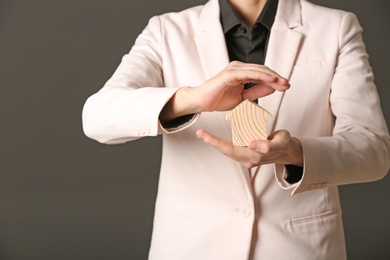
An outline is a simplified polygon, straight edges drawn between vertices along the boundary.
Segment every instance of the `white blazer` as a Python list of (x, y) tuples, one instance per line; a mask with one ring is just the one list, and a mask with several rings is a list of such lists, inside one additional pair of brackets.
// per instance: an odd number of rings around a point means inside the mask
[[(86, 135), (101, 142), (111, 144), (122, 143), (142, 137), (163, 134), (163, 152), (150, 255), (150, 259), (171, 260), (308, 259), (346, 259), (338, 189), (338, 185), (378, 180), (386, 175), (390, 165), (389, 158), (390, 141), (361, 34), (362, 30), (355, 16), (350, 13), (321, 7), (302, 0), (280, 0), (274, 24), (271, 32), (265, 64), (290, 80), (291, 88), (284, 93), (278, 92), (259, 100), (259, 104), (274, 115), (269, 122), (269, 132), (280, 129), (287, 129), (301, 141), (304, 155), (304, 173), (301, 181), (293, 185), (284, 182), (284, 165), (265, 165), (249, 170), (223, 155), (196, 138), (195, 132), (199, 127), (225, 139), (231, 139), (230, 122), (224, 119), (225, 112), (202, 113), (193, 117), (191, 121), (175, 129), (164, 129), (158, 119), (162, 107), (180, 87), (199, 85), (222, 70), (229, 62), (224, 36), (220, 23), (218, 0), (210, 0), (206, 5), (191, 8), (179, 13), (171, 13), (153, 17), (112, 77), (101, 90), (88, 99), (83, 110), (83, 124)], [(148, 174), (141, 172), (133, 172), (129, 169), (130, 174)]]

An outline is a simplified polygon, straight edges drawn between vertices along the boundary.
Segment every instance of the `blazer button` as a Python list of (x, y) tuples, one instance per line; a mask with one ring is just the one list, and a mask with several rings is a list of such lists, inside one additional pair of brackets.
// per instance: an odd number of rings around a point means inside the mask
[(248, 206), (244, 205), (245, 206), (241, 206), (236, 209), (237, 212), (241, 214), (241, 215), (245, 217), (249, 217), (251, 214), (251, 210)]

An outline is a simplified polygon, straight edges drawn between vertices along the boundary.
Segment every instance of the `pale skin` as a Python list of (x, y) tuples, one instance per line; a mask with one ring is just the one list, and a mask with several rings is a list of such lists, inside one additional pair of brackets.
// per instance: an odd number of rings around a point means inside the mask
[[(284, 78), (270, 68), (262, 65), (242, 63), (243, 62), (233, 61), (223, 70), (218, 74), (201, 85), (196, 87), (186, 87), (180, 88), (168, 102), (163, 109), (160, 115), (160, 121), (165, 122), (184, 115), (206, 112), (221, 111), (226, 111), (232, 109), (246, 99), (252, 100), (263, 97), (278, 91), (286, 91), (290, 86), (288, 80)], [(273, 163), (284, 164), (303, 165), (303, 157), (301, 145), (297, 138), (292, 137), (287, 130), (279, 130), (269, 135), (268, 140), (254, 140), (245, 147), (234, 146), (230, 141), (221, 138), (210, 133), (203, 129), (199, 129), (196, 133), (197, 137), (226, 156), (237, 161), (246, 167), (251, 168), (259, 165)], [(229, 2), (240, 18), (248, 27), (252, 27), (254, 23), (264, 7), (266, 0), (229, 0)], [(258, 84), (247, 90), (244, 90), (244, 84), (250, 82)]]

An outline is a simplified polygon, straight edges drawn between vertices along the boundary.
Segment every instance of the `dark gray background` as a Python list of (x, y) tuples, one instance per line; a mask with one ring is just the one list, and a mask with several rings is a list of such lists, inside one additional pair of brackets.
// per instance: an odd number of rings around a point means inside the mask
[[(181, 9), (206, 2), (204, 0), (60, 0), (0, 0), (0, 7), (0, 176), (0, 260), (39, 259), (146, 259), (151, 235), (153, 211), (158, 179), (161, 138), (147, 138), (123, 145), (107, 146), (88, 139), (83, 135), (81, 123), (81, 110), (86, 98), (98, 90), (110, 76), (152, 15)], [(390, 259), (389, 243), (390, 239), (390, 178), (378, 182), (341, 187), (341, 191), (349, 259)], [(388, 99), (390, 95), (389, 84), (389, 0), (318, 0), (313, 2), (356, 12), (365, 30), (364, 35), (382, 102), (382, 108), (389, 123), (390, 119)]]

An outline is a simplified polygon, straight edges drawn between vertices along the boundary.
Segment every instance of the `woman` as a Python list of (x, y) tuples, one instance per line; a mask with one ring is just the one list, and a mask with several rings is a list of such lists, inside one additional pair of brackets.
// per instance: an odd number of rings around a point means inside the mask
[[(390, 141), (361, 34), (362, 30), (355, 16), (347, 12), (325, 8), (300, 0), (237, 1), (211, 0), (203, 6), (197, 6), (178, 13), (170, 13), (152, 18), (112, 77), (101, 90), (88, 99), (83, 110), (83, 124), (86, 135), (103, 143), (122, 143), (146, 136), (163, 135), (163, 154), (150, 255), (150, 259), (346, 259), (340, 204), (337, 185), (373, 181), (384, 177), (389, 169), (389, 155)], [(256, 100), (259, 104), (273, 115), (268, 122), (269, 140), (254, 140), (245, 147), (232, 146), (230, 124), (224, 118), (225, 114), (245, 99)]]

